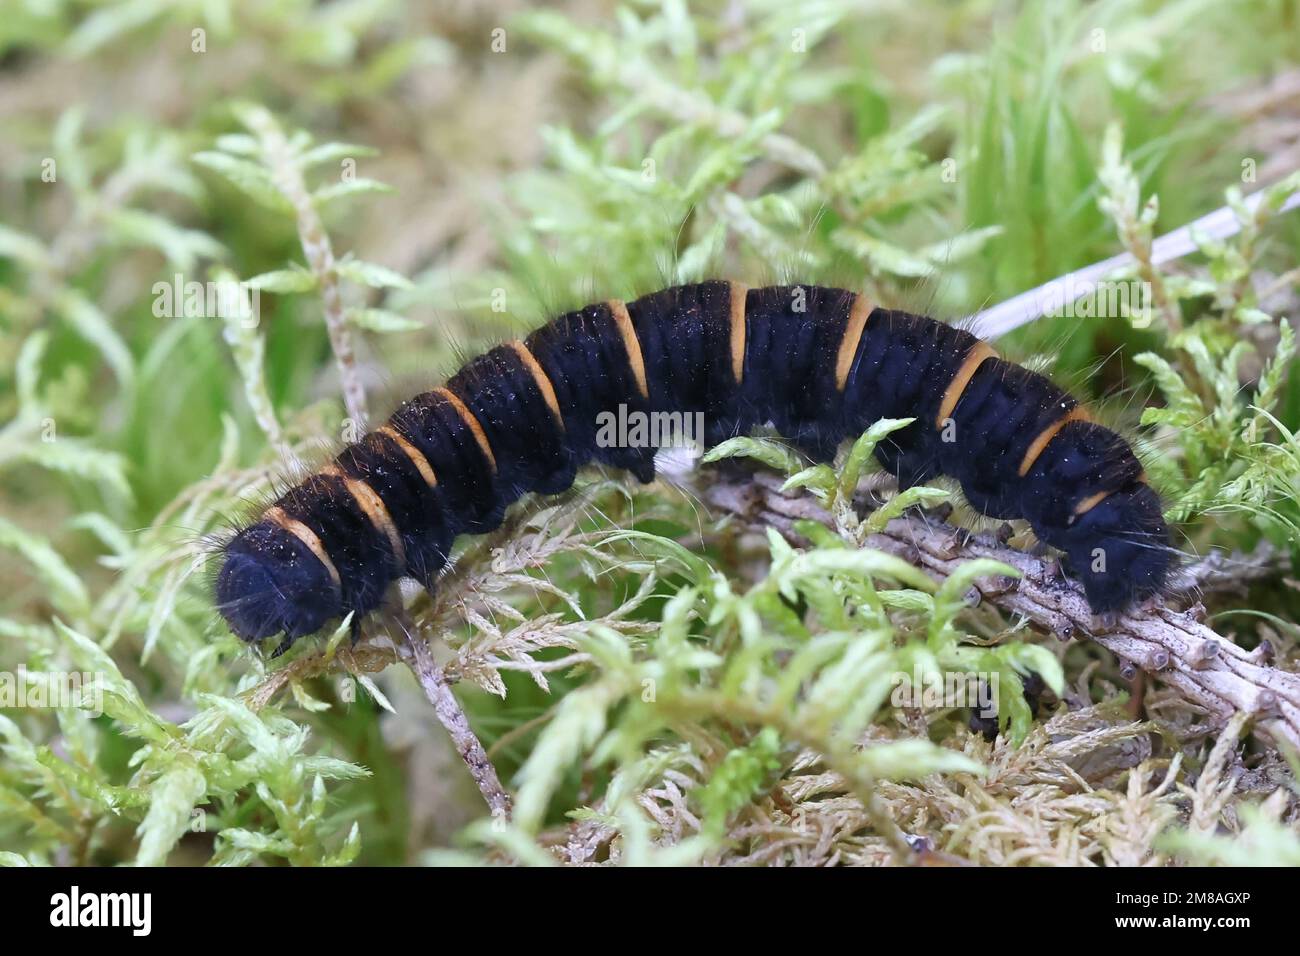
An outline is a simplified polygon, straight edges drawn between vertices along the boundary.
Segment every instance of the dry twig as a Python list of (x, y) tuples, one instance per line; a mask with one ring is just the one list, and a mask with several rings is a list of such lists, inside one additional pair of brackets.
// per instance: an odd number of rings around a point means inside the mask
[(300, 241), (309, 266), (317, 281), (323, 304), (325, 322), (332, 350), (335, 356), (348, 417), (359, 429), (363, 429), (367, 420), (366, 396), (358, 371), (339, 283), (337, 264), (329, 237), (324, 228), (300, 169), (290, 152), (290, 146), (279, 126), (268, 111), (257, 109), (251, 111), (249, 119), (261, 141), (267, 163), (272, 172), (276, 186), (294, 208)]
[[(1104, 629), (1093, 615), (1079, 585), (1062, 577), (1052, 562), (1005, 546), (989, 534), (975, 534), (931, 517), (901, 517), (867, 539), (867, 546), (904, 558), (942, 581), (968, 559), (991, 558), (1016, 567), (1022, 579), (981, 579), (977, 596), (1008, 612), (1022, 616), (1064, 639), (1086, 635), (1125, 661), (1153, 675), (1222, 724), (1238, 713), (1246, 713), (1268, 736), (1300, 749), (1300, 676), (1271, 666), (1272, 648), (1266, 643), (1248, 652), (1200, 621), (1199, 606), (1182, 612), (1160, 603), (1133, 609)], [(720, 479), (703, 490), (704, 501), (756, 527), (772, 527), (797, 540), (794, 522), (806, 518), (833, 527), (833, 518), (813, 497), (781, 493), (779, 478), (761, 472), (743, 484)], [(1232, 580), (1222, 573), (1221, 560), (1189, 574), (1203, 589)], [(1257, 569), (1268, 562), (1258, 555), (1248, 566)]]
[(446, 729), (484, 798), (494, 818), (507, 819), (511, 810), (511, 798), (502, 786), (494, 767), (482, 744), (474, 733), (442, 669), (435, 663), (424, 639), (419, 634), (409, 634), (407, 643), (411, 656), (407, 661), (433, 707), (439, 720)]

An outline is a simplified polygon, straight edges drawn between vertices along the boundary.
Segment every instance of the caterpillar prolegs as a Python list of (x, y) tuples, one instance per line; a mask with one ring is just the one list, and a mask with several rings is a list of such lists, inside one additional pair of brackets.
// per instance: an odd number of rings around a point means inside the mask
[(578, 466), (594, 461), (629, 471), (644, 483), (653, 480), (655, 447), (618, 447), (597, 439), (601, 412), (702, 413), (708, 445), (768, 423), (814, 460), (828, 461), (844, 439), (857, 436), (880, 418), (916, 418), (875, 449), (880, 462), (905, 488), (942, 474), (956, 478), (972, 506), (995, 519), (1025, 518), (1042, 541), (1067, 553), (1094, 612), (1117, 611), (1161, 589), (1174, 561), (1158, 499), (1126, 440), (1091, 420), (1085, 408), (1045, 377), (1000, 359), (991, 347), (968, 332), (919, 315), (876, 307), (865, 297), (845, 290), (808, 285), (757, 288), (716, 280), (662, 290), (626, 304), (614, 299), (563, 315), (520, 341), (507, 342), (472, 361), (444, 385), (401, 404), (387, 423), (341, 451), (329, 465), (289, 491), (228, 543), (216, 586), (218, 607), (234, 633), (248, 642), (284, 633), (283, 647), (351, 611), (355, 620), (378, 606), (389, 583), (406, 574), (432, 588), (458, 534), (481, 534), (499, 526), (507, 506), (526, 493), (557, 494), (572, 485)]

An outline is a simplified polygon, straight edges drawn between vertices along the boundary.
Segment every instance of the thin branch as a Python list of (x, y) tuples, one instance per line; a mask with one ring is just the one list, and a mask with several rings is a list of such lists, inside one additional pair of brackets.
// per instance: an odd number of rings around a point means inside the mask
[[(1055, 290), (1068, 288), (1082, 294), (1115, 273), (1141, 265), (1131, 253), (1126, 252), (1077, 270), (1033, 288), (978, 313), (971, 319), (970, 330), (981, 338), (990, 339), (996, 338), (1037, 319), (1043, 314), (1046, 303), (1054, 302)], [(1158, 238), (1152, 243), (1149, 262), (1144, 265), (1148, 270), (1183, 257), (1199, 248), (1193, 234), (1203, 234), (1220, 241), (1241, 231), (1242, 224), (1231, 206), (1224, 206), (1190, 223)], [(1244, 198), (1244, 207), (1251, 211), (1256, 210), (1266, 191), (1260, 190)], [(1277, 212), (1281, 214), (1300, 207), (1300, 192), (1290, 197)]]
[(359, 429), (367, 422), (367, 406), (364, 388), (357, 370), (350, 329), (347, 323), (336, 263), (331, 243), (317, 212), (299, 166), (281, 129), (269, 112), (262, 109), (249, 110), (248, 122), (257, 134), (277, 188), (294, 207), (300, 241), (309, 266), (316, 279), (323, 303), (324, 319), (337, 366), (348, 416)]
[[(1248, 652), (1200, 622), (1198, 608), (1180, 612), (1158, 603), (1128, 612), (1105, 629), (1098, 624), (1079, 585), (1062, 577), (1054, 563), (1008, 547), (989, 534), (975, 534), (929, 516), (894, 519), (883, 532), (867, 537), (866, 546), (900, 556), (942, 581), (963, 563), (976, 558), (992, 558), (1018, 568), (1022, 579), (982, 579), (977, 585), (979, 599), (1027, 619), (1064, 639), (1086, 635), (1133, 666), (1148, 672), (1223, 723), (1239, 712), (1255, 718), (1257, 730), (1300, 749), (1300, 676), (1271, 666), (1272, 648), (1266, 643)], [(756, 530), (770, 526), (799, 541), (794, 522), (806, 518), (833, 528), (833, 518), (813, 497), (782, 494), (779, 477), (760, 472), (742, 485), (721, 479), (702, 490), (703, 498), (719, 510), (731, 512)], [(1202, 575), (1202, 586), (1221, 583), (1224, 576), (1215, 571)]]
[(411, 653), (411, 659), (404, 658), (419, 682), (440, 721), (446, 729), (486, 802), (494, 818), (508, 819), (512, 806), (510, 795), (504, 789), (485, 749), (473, 731), (443, 671), (434, 661), (427, 645), (421, 636), (408, 633), (407, 645)]
[(1290, 565), (1289, 558), (1266, 540), (1261, 540), (1250, 553), (1230, 555), (1223, 551), (1215, 550), (1180, 572), (1177, 584), (1179, 588), (1201, 592), (1231, 592), (1244, 593), (1248, 585), (1254, 582), (1271, 579), (1287, 571)]

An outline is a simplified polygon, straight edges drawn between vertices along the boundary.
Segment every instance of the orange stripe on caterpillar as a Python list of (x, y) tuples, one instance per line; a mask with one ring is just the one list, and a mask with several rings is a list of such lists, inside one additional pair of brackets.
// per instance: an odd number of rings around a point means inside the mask
[(315, 532), (305, 524), (291, 517), (278, 506), (274, 506), (265, 513), (264, 517), (301, 541), (323, 565), (335, 587), (341, 591), (342, 585), (340, 575), (327, 550)]
[(734, 380), (738, 385), (743, 381), (746, 343), (746, 302), (749, 286), (732, 280), (729, 284), (730, 293), (729, 310), (730, 332), (730, 346), (731, 366)]
[(1091, 510), (1112, 494), (1114, 494), (1114, 489), (1095, 493), (1083, 499), (1074, 506), (1073, 513), (1076, 517), (1081, 516)]
[(639, 341), (625, 303), (617, 298), (606, 301), (606, 306), (610, 309), (624, 345), (632, 372), (639, 392), (643, 399), (648, 399), (649, 395), (644, 359)]
[(512, 340), (508, 344), (516, 353), (532, 376), (555, 419), (561, 431), (565, 429), (563, 417), (555, 390), (550, 379), (533, 354), (521, 340)]
[(868, 319), (877, 306), (870, 299), (858, 293), (854, 299), (837, 354), (835, 370), (837, 390), (843, 391), (845, 387)]
[(460, 398), (448, 388), (444, 386), (434, 389), (434, 392), (442, 396), (450, 403), (466, 425), (470, 430), (484, 455), (493, 474), (497, 471), (497, 462), (485, 432), (478, 420)]
[(971, 348), (944, 392), (935, 421), (936, 427), (942, 428), (944, 423), (951, 415), (967, 386), (979, 367), (986, 359), (998, 357), (998, 353), (983, 341), (977, 341)]
[(393, 427), (389, 425), (383, 425), (376, 431), (386, 436), (396, 443), (406, 456), (410, 459), (425, 482), (431, 487), (437, 487), (437, 477), (427, 458)]
[(1034, 440), (1026, 451), (1018, 470), (1018, 474), (1022, 477), (1028, 474), (1034, 463), (1054, 437), (1068, 424), (1074, 421), (1091, 421), (1091, 417), (1083, 406), (1076, 406), (1051, 425), (1044, 429)]
[(332, 464), (321, 470), (320, 474), (336, 477), (341, 480), (348, 492), (375, 528), (383, 533), (388, 541), (394, 557), (399, 567), (406, 567), (406, 556), (400, 535), (383, 500), (366, 482), (348, 475), (335, 465)]

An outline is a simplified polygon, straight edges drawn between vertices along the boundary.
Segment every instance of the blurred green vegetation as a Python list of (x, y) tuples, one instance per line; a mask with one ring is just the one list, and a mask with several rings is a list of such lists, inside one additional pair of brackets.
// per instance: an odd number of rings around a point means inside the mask
[[(105, 716), (0, 707), (0, 849), (27, 863), (421, 862), (485, 810), (407, 673), (295, 677), (270, 704), (254, 697), (279, 671), (237, 644), (210, 608), (203, 536), (218, 532), (345, 436), (340, 384), (321, 299), (284, 177), (300, 177), (338, 257), (343, 309), (374, 418), (456, 368), (462, 358), (567, 306), (722, 274), (758, 283), (789, 277), (867, 289), (879, 301), (955, 318), (1128, 247), (1278, 179), (1298, 162), (1295, 103), (1265, 94), (1300, 65), (1300, 7), (1294, 0), (793, 2), (516, 3), (274, 0), (0, 0), (0, 669), (82, 669), (109, 674)], [(475, 824), (471, 837), (519, 860), (541, 860), (536, 831), (566, 824), (566, 810), (619, 831), (624, 860), (682, 863), (760, 844), (727, 829), (813, 750), (876, 831), (842, 858), (878, 863), (890, 851), (888, 779), (972, 773), (991, 760), (1039, 759), (1016, 676), (1030, 666), (1102, 707), (1118, 698), (1114, 663), (1047, 645), (1006, 621), (989, 636), (958, 614), (960, 592), (932, 594), (914, 572), (828, 540), (797, 557), (777, 538), (761, 547), (762, 578), (692, 500), (662, 487), (629, 490), (592, 481), (579, 508), (530, 523), (515, 577), (475, 576), (486, 613), (430, 612), (472, 722), (520, 799), (515, 825)], [(1099, 401), (1135, 436), (1190, 551), (1251, 546), (1262, 537), (1292, 549), (1300, 529), (1300, 384), (1292, 367), (1300, 216), (1259, 222), (1162, 275), (1170, 307), (1146, 330), (1112, 318), (1039, 320), (1004, 344)], [(927, 668), (979, 662), (1003, 675), (1013, 750), (993, 755), (948, 714), (917, 730), (882, 701), (882, 677), (924, 655)], [(255, 329), (209, 316), (157, 316), (155, 284), (259, 277), (261, 318)], [(1252, 592), (1237, 638), (1271, 637), (1293, 661), (1300, 599), (1281, 583)], [(1155, 847), (1175, 790), (1141, 805), (1161, 826), (1131, 843), (1138, 858), (1235, 859), (1209, 824)], [(644, 812), (653, 785), (694, 778), (701, 826), (687, 834)], [(1294, 808), (1248, 808), (1248, 836), (1295, 858)], [(1174, 714), (1164, 726), (1199, 771), (1208, 742)], [(800, 699), (764, 681), (792, 666), (817, 690)], [(1128, 812), (1122, 773), (1099, 784), (1116, 816)], [(844, 474), (826, 471), (803, 482), (833, 500)], [(816, 625), (793, 620), (782, 598), (816, 605)], [(953, 852), (998, 862), (987, 845), (953, 839)], [(1007, 814), (1034, 813), (1009, 793), (989, 798)], [(1089, 859), (1128, 859), (1099, 837)], [(656, 702), (639, 697), (645, 679), (659, 682)], [(577, 666), (537, 671), (576, 652)]]

